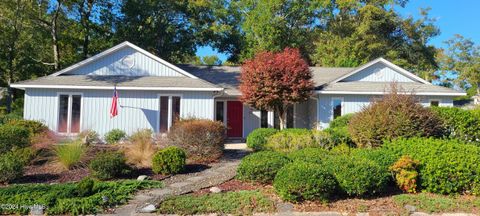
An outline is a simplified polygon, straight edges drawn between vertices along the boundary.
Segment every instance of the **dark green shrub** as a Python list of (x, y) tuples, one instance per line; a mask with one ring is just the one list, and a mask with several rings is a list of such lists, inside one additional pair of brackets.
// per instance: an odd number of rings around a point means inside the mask
[(314, 139), (311, 131), (306, 129), (284, 129), (273, 135), (269, 137), (267, 143), (265, 147), (270, 150), (286, 153), (294, 151), (300, 149), (310, 147), (319, 147), (319, 144), (316, 143)]
[(323, 165), (333, 173), (342, 191), (351, 196), (360, 196), (368, 194), (374, 194), (382, 191), (386, 185), (389, 173), (387, 173), (375, 162), (365, 159), (348, 155), (339, 155), (334, 157), (330, 157), (326, 160), (324, 160)]
[(300, 161), (314, 163), (321, 164), (323, 160), (327, 159), (326, 158), (331, 156), (331, 153), (327, 150), (320, 148), (303, 148), (305, 149), (298, 150), (288, 154), (288, 158), (295, 162), (296, 161)]
[(102, 180), (111, 179), (127, 173), (129, 172), (129, 168), (126, 163), (126, 160), (123, 154), (118, 152), (104, 152), (96, 155), (94, 159), (89, 163), (89, 168), (93, 176), (97, 178)]
[(329, 128), (343, 128), (348, 126), (350, 122), (350, 121), (354, 115), (353, 113), (349, 114), (346, 114), (336, 118), (329, 123)]
[(86, 197), (91, 195), (94, 193), (94, 189), (95, 181), (92, 179), (88, 177), (84, 178), (76, 185), (76, 194), (80, 197)]
[(23, 174), (23, 169), (24, 167), (23, 162), (15, 153), (11, 152), (6, 152), (8, 153), (0, 154), (0, 183), (8, 183), (17, 178), (22, 176)]
[(465, 110), (460, 108), (452, 107), (431, 107), (432, 111), (438, 115), (443, 121), (443, 124), (446, 129), (446, 133), (445, 136), (449, 138), (453, 138), (461, 140), (468, 142), (473, 142), (480, 143), (480, 118), (475, 112), (477, 111)]
[(3, 125), (1, 126), (0, 127), (0, 154), (5, 153), (13, 149), (14, 148), (21, 148), (28, 147), (30, 144), (30, 133), (28, 129), (24, 127), (11, 125)]
[(267, 183), (272, 182), (277, 172), (284, 166), (290, 162), (288, 158), (279, 153), (268, 151), (262, 151), (255, 153), (251, 154), (243, 158), (237, 170), (237, 178), (241, 180), (254, 181), (262, 183)]
[(152, 169), (154, 173), (169, 174), (175, 174), (180, 172), (183, 170), (186, 163), (186, 155), (185, 151), (175, 146), (171, 146), (161, 150), (157, 152), (154, 156), (152, 160)]
[(354, 148), (350, 153), (353, 157), (357, 157), (365, 159), (370, 160), (377, 163), (382, 169), (383, 171), (387, 173), (389, 169), (399, 158), (400, 157), (387, 149), (383, 148), (372, 149), (366, 148)]
[(382, 100), (376, 100), (353, 116), (348, 127), (353, 140), (358, 147), (376, 147), (381, 146), (384, 140), (390, 140), (399, 137), (439, 137), (443, 135), (444, 131), (441, 119), (436, 115), (430, 109), (426, 108), (419, 104), (415, 95), (398, 93), (397, 87), (392, 84), (390, 93), (383, 96)]
[(206, 163), (214, 161), (218, 159), (223, 155), (224, 143), (226, 132), (226, 128), (224, 124), (218, 121), (214, 121), (206, 119), (183, 119), (174, 123), (167, 135), (167, 141), (169, 145), (176, 146), (185, 150), (189, 161), (200, 163)]
[(25, 166), (29, 164), (35, 157), (36, 156), (36, 152), (30, 147), (26, 147), (26, 148), (13, 149), (12, 152), (15, 156), (16, 157), (22, 161), (22, 164)]
[(246, 142), (247, 146), (255, 151), (259, 151), (264, 150), (269, 137), (273, 135), (278, 132), (278, 130), (274, 128), (258, 128), (254, 130), (247, 136)]
[(31, 135), (32, 136), (36, 134), (42, 133), (48, 130), (48, 128), (44, 123), (37, 121), (33, 120), (17, 119), (13, 119), (7, 122), (8, 125), (17, 126), (18, 126), (26, 128), (30, 131)]
[(324, 131), (330, 135), (331, 142), (333, 143), (333, 146), (337, 146), (343, 144), (345, 144), (349, 146), (354, 146), (354, 143), (349, 132), (347, 127), (338, 127), (334, 128), (328, 128), (324, 130)]
[(290, 201), (315, 200), (326, 201), (335, 192), (337, 184), (335, 178), (331, 173), (331, 172), (321, 165), (313, 163), (297, 162), (299, 161), (288, 164), (279, 170), (274, 180), (273, 185), (277, 193), (283, 200)]
[(476, 184), (480, 182), (480, 170), (478, 164), (480, 164), (480, 147), (462, 142), (457, 140), (445, 140), (421, 138), (413, 138), (409, 139), (402, 138), (386, 142), (384, 147), (399, 157), (405, 155), (407, 155), (420, 162), (419, 169), (419, 174), (420, 187), (426, 191), (430, 192), (443, 194), (464, 193), (472, 191)]
[(118, 129), (114, 129), (105, 134), (105, 140), (107, 143), (108, 144), (114, 144), (125, 138), (126, 138), (126, 133), (122, 130)]

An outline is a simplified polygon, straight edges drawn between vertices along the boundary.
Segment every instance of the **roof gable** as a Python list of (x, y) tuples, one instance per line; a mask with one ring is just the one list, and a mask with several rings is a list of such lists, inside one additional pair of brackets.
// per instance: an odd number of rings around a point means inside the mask
[(197, 78), (197, 77), (160, 58), (126, 41), (102, 52), (98, 54), (66, 68), (51, 75), (52, 76), (58, 76), (63, 74), (74, 75), (106, 75), (139, 76), (177, 76), (182, 77)]
[(355, 82), (359, 81), (372, 82), (416, 82), (430, 85), (431, 83), (396, 65), (382, 58), (378, 58), (364, 65), (359, 67), (351, 72), (339, 77), (330, 83), (343, 82)]

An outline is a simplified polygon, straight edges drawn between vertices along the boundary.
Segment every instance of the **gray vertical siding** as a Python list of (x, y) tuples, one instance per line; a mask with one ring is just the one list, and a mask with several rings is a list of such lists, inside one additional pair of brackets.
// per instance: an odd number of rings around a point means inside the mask
[[(317, 122), (322, 129), (328, 127), (329, 122), (333, 119), (333, 115), (332, 104), (331, 105), (332, 98), (343, 98), (342, 111), (342, 115), (350, 113), (360, 112), (363, 107), (368, 106), (373, 99), (381, 97), (380, 95), (376, 96), (368, 95), (318, 95), (318, 101), (317, 112), (319, 113)], [(441, 101), (440, 106), (453, 106), (453, 97), (443, 96), (418, 96), (421, 104), (426, 107), (430, 105), (430, 100), (434, 99), (438, 99)]]
[(380, 82), (390, 82), (394, 81), (401, 82), (414, 82), (412, 79), (396, 71), (382, 63), (377, 63), (351, 76), (343, 80), (346, 81), (359, 81)]
[(249, 107), (249, 106), (244, 105), (243, 110), (243, 136), (245, 139), (248, 135), (250, 133), (255, 129), (260, 127), (260, 123), (261, 111), (259, 111)]
[(57, 131), (58, 111), (58, 92), (73, 92), (82, 93), (81, 130), (92, 129), (102, 135), (111, 130), (117, 128), (124, 130), (130, 134), (138, 129), (147, 128), (157, 131), (158, 126), (159, 94), (170, 95), (179, 95), (182, 97), (181, 102), (181, 118), (192, 117), (208, 119), (213, 119), (214, 113), (213, 92), (193, 92), (153, 91), (119, 91), (119, 115), (114, 118), (110, 118), (109, 113), (110, 104), (111, 104), (112, 91), (108, 90), (82, 90), (70, 91), (51, 89), (27, 89), (25, 95), (25, 106), (24, 115), (26, 119), (38, 120), (43, 122), (53, 130)]
[[(110, 54), (67, 73), (67, 74), (84, 75), (119, 75), (142, 76), (184, 76), (183, 74), (179, 73), (170, 67), (160, 63), (149, 57), (129, 47), (125, 47)], [(122, 63), (122, 59), (127, 56), (131, 56), (134, 60), (134, 64), (132, 68), (128, 67)]]

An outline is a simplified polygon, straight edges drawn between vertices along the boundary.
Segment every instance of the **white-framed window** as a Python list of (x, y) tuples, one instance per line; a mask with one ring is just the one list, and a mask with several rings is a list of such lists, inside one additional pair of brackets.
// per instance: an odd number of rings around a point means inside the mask
[(341, 97), (334, 97), (331, 99), (332, 115), (332, 119), (334, 119), (343, 115), (343, 107), (344, 99)]
[(261, 110), (260, 113), (260, 127), (263, 128), (267, 128), (269, 127), (268, 120), (268, 111), (264, 110)]
[(57, 132), (61, 134), (76, 134), (81, 131), (82, 107), (82, 103), (83, 93), (75, 93), (58, 93), (58, 113)]
[(175, 122), (180, 119), (181, 115), (181, 95), (159, 95), (158, 127), (158, 131), (161, 133), (166, 133)]
[(441, 100), (439, 99), (430, 99), (429, 103), (430, 107), (436, 107), (440, 106)]
[(227, 105), (226, 101), (220, 100), (215, 102), (215, 120), (218, 121), (219, 121), (226, 125), (227, 115), (226, 117), (227, 109)]

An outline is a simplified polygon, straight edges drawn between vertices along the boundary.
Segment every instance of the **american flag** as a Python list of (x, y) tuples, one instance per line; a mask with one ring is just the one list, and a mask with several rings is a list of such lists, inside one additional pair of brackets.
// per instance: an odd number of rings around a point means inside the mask
[(118, 106), (117, 108), (118, 102), (118, 93), (116, 89), (116, 85), (115, 84), (113, 94), (111, 107), (110, 110), (110, 117), (112, 118), (118, 115)]

